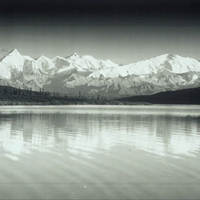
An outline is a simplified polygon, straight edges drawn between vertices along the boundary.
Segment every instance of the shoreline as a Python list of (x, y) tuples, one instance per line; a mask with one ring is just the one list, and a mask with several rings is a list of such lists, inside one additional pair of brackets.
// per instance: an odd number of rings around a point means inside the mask
[(9, 106), (13, 105), (14, 106), (19, 105), (23, 106), (30, 105), (38, 105), (43, 106), (56, 105), (60, 106), (59, 105), (63, 106), (66, 105), (152, 105), (152, 103), (144, 102), (127, 102), (113, 101), (101, 102), (87, 101), (89, 102), (81, 101), (59, 101), (41, 102), (37, 102), (19, 101), (4, 101), (0, 100), (0, 106), (4, 106), (8, 105)]
[(89, 102), (83, 101), (53, 101), (45, 102), (19, 101), (9, 101), (5, 100), (5, 101), (0, 100), (0, 107), (5, 106), (68, 106), (73, 106), (73, 105), (77, 106), (81, 105), (80, 106), (86, 105), (90, 106), (100, 105), (104, 106), (109, 105), (124, 106), (128, 105), (127, 106), (135, 105), (142, 106), (154, 105), (156, 106), (160, 105), (162, 106), (167, 105), (172, 106), (172, 105), (176, 106), (193, 105), (200, 106), (200, 104), (195, 104), (189, 103), (191, 104), (183, 103), (158, 103), (140, 102), (128, 102), (120, 101), (107, 101), (103, 102), (87, 101)]

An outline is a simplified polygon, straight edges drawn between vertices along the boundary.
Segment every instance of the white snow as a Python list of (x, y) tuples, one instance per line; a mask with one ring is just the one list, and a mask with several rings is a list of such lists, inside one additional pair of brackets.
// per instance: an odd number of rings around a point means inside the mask
[(15, 49), (12, 51), (6, 56), (1, 60), (0, 65), (0, 71), (1, 71), (0, 75), (1, 77), (9, 79), (11, 75), (11, 69), (18, 69), (16, 70), (21, 71), (23, 70), (23, 66), (25, 58), (18, 52), (19, 51)]
[[(48, 83), (50, 83), (53, 78), (59, 77), (60, 84), (64, 83), (63, 87), (67, 87), (74, 88), (80, 86), (86, 87), (86, 92), (88, 87), (93, 86), (97, 88), (92, 92), (88, 88), (88, 94), (94, 93), (94, 96), (99, 90), (109, 95), (109, 88), (113, 88), (115, 90), (119, 90), (119, 95), (126, 95), (141, 94), (148, 92), (148, 85), (151, 84), (153, 88), (154, 92), (160, 91), (162, 86), (163, 90), (172, 86), (174, 90), (188, 86), (196, 85), (200, 83), (200, 62), (194, 58), (184, 57), (178, 55), (166, 54), (162, 55), (138, 62), (120, 66), (108, 59), (104, 60), (98, 59), (90, 55), (85, 55), (81, 56), (75, 53), (68, 57), (57, 56), (51, 59), (43, 55), (36, 59), (34, 59), (29, 56), (21, 55), (18, 50), (14, 49), (6, 54), (3, 51), (0, 62), (0, 78), (13, 81), (11, 75), (13, 72), (17, 74), (19, 72), (23, 74), (23, 80), (17, 80), (21, 85), (26, 84), (21, 81), (24, 80), (31, 80), (40, 87)], [(188, 81), (184, 77), (184, 73), (191, 73), (190, 76), (192, 80)], [(135, 90), (138, 86), (142, 86), (139, 90)], [(170, 77), (166, 76), (170, 73)], [(65, 76), (59, 76), (63, 74)]]
[(166, 70), (170, 72), (180, 74), (185, 73), (190, 71), (199, 72), (200, 72), (200, 62), (192, 58), (183, 57), (176, 55), (165, 54), (163, 55), (146, 60), (122, 66), (114, 67), (112, 67), (108, 69), (98, 71), (91, 74), (90, 77), (97, 78), (99, 78), (102, 74), (104, 77), (108, 77), (112, 78), (121, 76), (124, 77), (128, 75), (145, 75), (149, 74), (158, 73), (159, 71)]

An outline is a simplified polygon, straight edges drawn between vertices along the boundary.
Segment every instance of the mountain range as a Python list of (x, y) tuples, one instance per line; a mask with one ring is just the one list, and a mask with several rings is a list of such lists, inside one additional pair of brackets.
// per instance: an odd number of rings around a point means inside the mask
[(49, 58), (43, 55), (37, 58), (33, 58), (30, 56), (23, 55), (16, 49), (8, 52), (4, 51), (0, 51), (0, 85), (5, 85), (23, 89), (31, 89), (35, 91), (44, 90), (50, 92), (54, 92), (73, 97), (91, 98), (113, 99), (127, 97), (146, 95), (150, 95), (162, 92), (179, 90), (200, 87), (200, 61), (193, 58), (170, 54), (165, 54), (145, 60), (134, 63), (124, 65), (120, 65), (109, 60), (100, 60), (88, 55), (81, 56), (76, 53), (66, 57), (57, 56), (53, 58)]

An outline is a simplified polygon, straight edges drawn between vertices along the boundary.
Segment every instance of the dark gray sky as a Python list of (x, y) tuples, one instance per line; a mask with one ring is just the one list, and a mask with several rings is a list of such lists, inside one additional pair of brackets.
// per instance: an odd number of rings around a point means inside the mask
[(3, 2), (3, 9), (1, 5), (0, 36), (0, 48), (9, 49), (17, 48), (22, 53), (36, 57), (42, 54), (51, 57), (58, 55), (66, 56), (74, 52), (81, 54), (89, 54), (99, 58), (105, 59), (109, 58), (118, 63), (128, 63), (166, 53), (171, 53), (194, 57), (200, 60), (200, 18), (198, 1), (181, 1), (177, 0), (172, 2), (163, 0), (158, 1), (154, 0), (147, 3), (144, 1), (136, 1), (133, 3), (127, 0), (121, 1), (114, 0), (106, 1), (94, 1), (90, 0), (82, 1), (48, 1), (44, 0), (36, 1), (29, 1), (29, 4), (24, 1), (17, 1), (17, 4), (10, 0)]

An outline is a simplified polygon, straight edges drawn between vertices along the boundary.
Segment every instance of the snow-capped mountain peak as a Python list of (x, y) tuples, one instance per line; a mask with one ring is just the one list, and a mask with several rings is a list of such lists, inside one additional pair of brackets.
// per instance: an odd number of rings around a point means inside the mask
[(162, 66), (166, 69), (173, 73), (185, 73), (189, 71), (193, 71), (198, 72), (200, 71), (200, 64), (198, 60), (192, 58), (180, 56), (178, 55), (169, 54), (165, 54), (160, 56), (160, 58), (164, 59), (162, 61), (161, 67)]
[(2, 80), (6, 80), (12, 87), (20, 87), (31, 88), (36, 91), (40, 88), (44, 88), (49, 91), (57, 91), (57, 92), (73, 96), (82, 94), (86, 97), (102, 96), (108, 98), (128, 96), (150, 94), (162, 91), (175, 90), (194, 87), (200, 87), (200, 62), (194, 58), (184, 57), (173, 54), (165, 54), (148, 59), (125, 65), (120, 65), (115, 63), (108, 59), (104, 60), (96, 58), (90, 55), (85, 55), (81, 56), (74, 52), (71, 56), (65, 57), (57, 56), (51, 59), (43, 55), (35, 59), (29, 56), (21, 55), (17, 49), (13, 49), (12, 51), (7, 52), (4, 50), (0, 51), (0, 85)]
[(39, 57), (36, 61), (36, 65), (37, 65), (40, 70), (41, 68), (41, 70), (46, 72), (46, 71), (55, 67), (54, 63), (53, 63), (52, 59), (49, 58), (43, 55)]
[(10, 78), (11, 74), (11, 69), (15, 69), (19, 71), (22, 71), (23, 69), (24, 62), (24, 58), (19, 52), (17, 49), (15, 49), (11, 51), (1, 59), (0, 65), (1, 73), (0, 72), (1, 77), (8, 78)]
[(55, 62), (57, 60), (68, 60), (65, 58), (60, 56), (56, 56), (51, 60)]
[(21, 56), (20, 52), (16, 49), (14, 49), (10, 51), (8, 55), (9, 57), (9, 55), (16, 56)]
[(155, 74), (167, 71), (172, 73), (183, 74), (181, 73), (186, 73), (190, 71), (200, 72), (200, 62), (195, 59), (186, 57), (179, 56), (179, 55), (168, 54), (165, 54), (145, 60), (130, 64), (121, 66), (115, 66), (112, 64), (110, 68), (103, 69), (99, 71), (93, 72), (90, 76), (94, 78), (97, 78), (101, 76), (106, 77), (112, 77), (112, 78), (121, 76), (125, 77), (129, 75), (136, 75), (138, 76), (151, 74)]
[(78, 54), (79, 53), (74, 52), (74, 53), (67, 57), (67, 59), (76, 59), (80, 57)]
[(43, 55), (42, 55), (36, 59), (38, 60), (36, 61), (46, 61), (44, 60), (48, 61), (51, 61), (51, 59)]
[(77, 52), (75, 52), (71, 55), (75, 57), (79, 56)]

